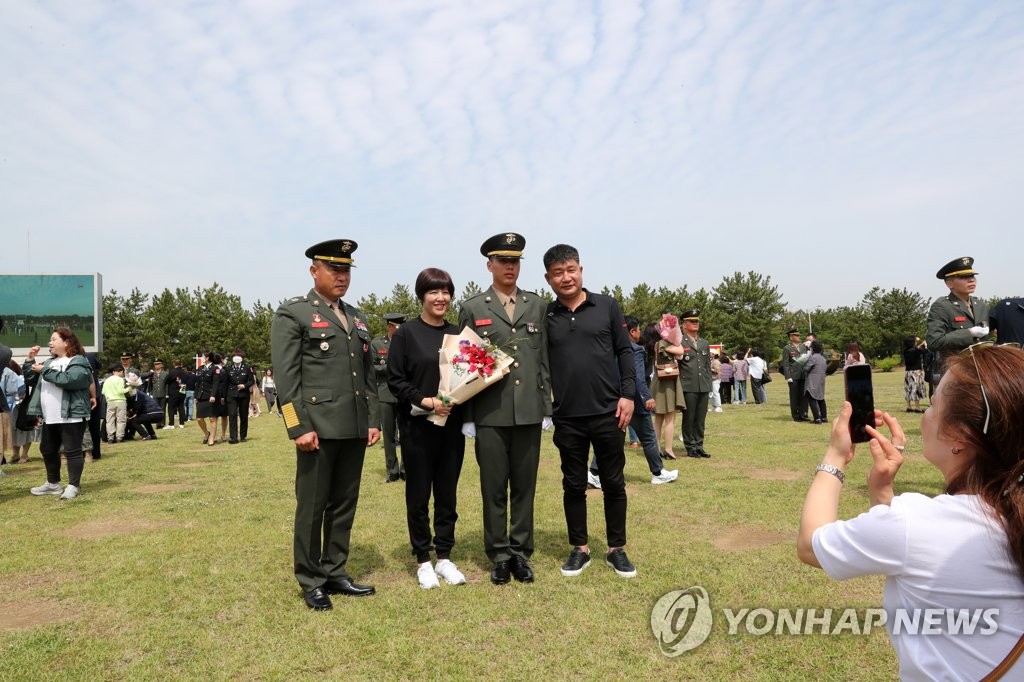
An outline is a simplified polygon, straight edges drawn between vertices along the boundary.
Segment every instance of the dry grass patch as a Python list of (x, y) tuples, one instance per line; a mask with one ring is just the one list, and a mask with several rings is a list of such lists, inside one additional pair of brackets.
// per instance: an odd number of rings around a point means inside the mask
[(73, 620), (79, 615), (77, 610), (55, 600), (47, 599), (34, 599), (0, 603), (0, 631), (9, 631), (25, 629), (62, 623)]
[(182, 483), (167, 483), (165, 484), (153, 484), (141, 486), (134, 488), (135, 492), (146, 494), (150, 494), (166, 492), (177, 492), (189, 490), (194, 490), (193, 486)]
[(199, 468), (213, 466), (217, 463), (213, 462), (187, 462), (185, 463), (181, 463), (174, 465), (175, 467), (182, 468), (190, 469), (195, 468)]
[(79, 539), (98, 539), (112, 536), (158, 530), (172, 529), (184, 527), (184, 524), (173, 521), (158, 521), (143, 519), (119, 518), (121, 519), (101, 519), (84, 522), (68, 528), (57, 531), (55, 534), (64, 537)]
[(755, 527), (736, 527), (716, 534), (713, 540), (714, 546), (721, 550), (735, 551), (761, 548), (784, 542), (793, 542), (795, 538), (793, 534), (770, 531)]

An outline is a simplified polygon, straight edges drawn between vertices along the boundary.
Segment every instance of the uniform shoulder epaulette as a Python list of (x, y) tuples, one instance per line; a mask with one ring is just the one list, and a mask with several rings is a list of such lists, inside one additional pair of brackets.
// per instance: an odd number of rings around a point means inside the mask
[(464, 299), (463, 303), (467, 303), (473, 300), (482, 296), (487, 292), (485, 291), (480, 291), (473, 295), (468, 298)]

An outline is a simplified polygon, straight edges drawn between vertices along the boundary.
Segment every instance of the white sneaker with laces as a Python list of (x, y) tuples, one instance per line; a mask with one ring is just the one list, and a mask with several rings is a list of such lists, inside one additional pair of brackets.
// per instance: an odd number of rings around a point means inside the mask
[(714, 410), (715, 413), (722, 413), (723, 411), (724, 410), (720, 407), (716, 408)]
[(442, 578), (450, 585), (461, 585), (466, 583), (465, 577), (455, 564), (449, 560), (442, 559), (437, 561), (435, 568), (436, 574)]
[(678, 475), (678, 470), (668, 470), (664, 469), (658, 474), (652, 476), (651, 483), (655, 485), (671, 482), (677, 479)]
[(438, 587), (440, 585), (436, 575), (429, 561), (419, 565), (417, 572), (417, 577), (420, 587), (424, 589), (430, 589)]
[(587, 477), (588, 485), (593, 488), (600, 490), (601, 489), (601, 482), (599, 477), (592, 472), (588, 470)]
[(36, 495), (60, 495), (64, 489), (60, 483), (52, 483), (47, 482), (42, 485), (30, 489), (31, 494)]
[(59, 499), (73, 499), (77, 497), (80, 492), (80, 488), (76, 486), (69, 484), (64, 490)]
[(169, 430), (167, 429), (173, 430), (175, 427), (172, 425), (164, 425), (166, 426), (162, 427), (162, 430)]
[(182, 429), (186, 427), (184, 426), (186, 425), (182, 424), (177, 427), (180, 429)]

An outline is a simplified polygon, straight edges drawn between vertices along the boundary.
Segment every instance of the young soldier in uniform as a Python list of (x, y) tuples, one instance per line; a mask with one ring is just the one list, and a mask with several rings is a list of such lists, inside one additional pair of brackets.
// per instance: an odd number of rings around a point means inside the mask
[(563, 477), (563, 500), (571, 552), (561, 571), (563, 576), (578, 576), (590, 563), (587, 524), (587, 455), (592, 445), (597, 460), (603, 493), (608, 549), (605, 562), (621, 577), (634, 577), (637, 571), (625, 554), (627, 505), (624, 477), (624, 432), (632, 417), (636, 378), (632, 351), (623, 314), (614, 298), (583, 289), (578, 250), (571, 246), (559, 243), (544, 254), (545, 277), (558, 299), (547, 306), (547, 335), (553, 394), (554, 443), (559, 450)]
[(927, 348), (939, 356), (933, 370), (935, 383), (939, 381), (945, 370), (944, 356), (958, 352), (988, 336), (989, 307), (987, 303), (972, 296), (976, 287), (976, 277), (979, 273), (973, 269), (974, 258), (962, 257), (949, 262), (936, 273), (936, 277), (944, 281), (950, 292), (946, 297), (936, 299), (930, 308), (927, 318)]
[(487, 259), (486, 267), (492, 276), (492, 286), (462, 303), (458, 327), (469, 327), (516, 358), (509, 375), (468, 402), (464, 409), (464, 435), (475, 438), (475, 452), (480, 467), (485, 552), (494, 565), (491, 575), (492, 584), (506, 584), (512, 577), (521, 582), (533, 582), (534, 575), (528, 561), (534, 550), (534, 502), (539, 461), (542, 424), (550, 427), (551, 404), (550, 382), (544, 326), (546, 304), (536, 293), (523, 291), (517, 287), (525, 238), (517, 233), (503, 233), (487, 239), (479, 250)]
[(290, 299), (279, 307), (272, 322), (272, 358), (285, 426), (296, 447), (297, 458), (294, 551), (294, 571), (309, 609), (326, 610), (333, 607), (329, 594), (360, 596), (374, 594), (373, 586), (354, 584), (346, 570), (350, 535), (358, 499), (365, 449), (379, 441), (376, 389), (369, 350), (370, 337), (362, 313), (340, 299), (348, 290), (356, 242), (338, 239), (313, 245), (304, 254), (313, 261), (309, 269), (315, 285), (306, 295)]
[(789, 342), (783, 350), (780, 362), (781, 370), (788, 383), (791, 418), (796, 422), (808, 421), (807, 412), (808, 408), (805, 391), (804, 364), (796, 361), (807, 351), (801, 342), (799, 330), (795, 327), (788, 330)]
[(398, 313), (388, 313), (383, 316), (387, 323), (387, 333), (376, 337), (371, 342), (370, 348), (378, 395), (379, 414), (382, 427), (382, 438), (386, 463), (386, 483), (405, 479), (405, 469), (397, 454), (397, 426), (396, 407), (397, 401), (387, 385), (387, 366), (389, 347), (395, 332), (406, 319), (406, 315)]
[(251, 366), (244, 362), (243, 352), (237, 348), (233, 351), (230, 365), (226, 366), (227, 402), (227, 413), (229, 421), (229, 445), (247, 441), (249, 411), (249, 405), (251, 398), (251, 390), (255, 382), (255, 373)]
[(710, 348), (708, 341), (699, 336), (700, 321), (698, 308), (682, 312), (683, 330), (681, 346), (684, 350), (683, 356), (679, 359), (680, 373), (680, 383), (683, 390), (685, 405), (682, 433), (687, 455), (694, 458), (708, 458), (712, 456), (704, 450), (704, 438), (706, 417), (712, 384)]

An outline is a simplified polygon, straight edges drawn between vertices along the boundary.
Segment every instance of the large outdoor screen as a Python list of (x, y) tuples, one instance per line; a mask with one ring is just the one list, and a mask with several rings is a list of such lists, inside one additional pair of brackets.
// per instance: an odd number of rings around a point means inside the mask
[(88, 274), (36, 274), (26, 275), (0, 274), (0, 317), (4, 322), (4, 328), (0, 335), (0, 343), (10, 346), (16, 355), (25, 355), (34, 344), (45, 349), (53, 330), (59, 327), (69, 327), (79, 339), (87, 351), (102, 352), (102, 279), (99, 273)]

